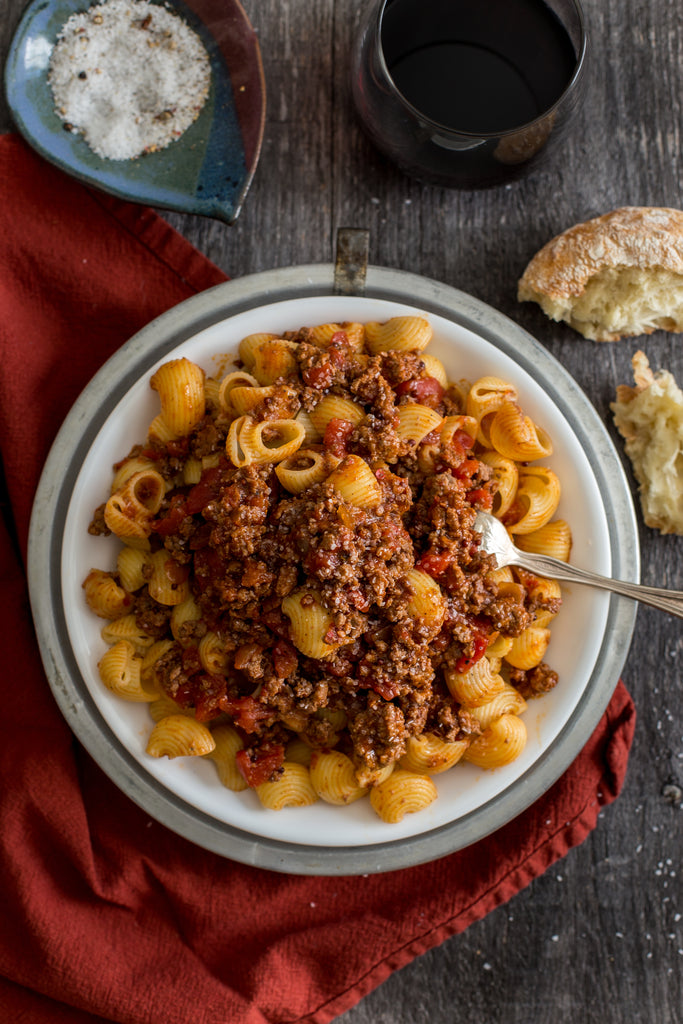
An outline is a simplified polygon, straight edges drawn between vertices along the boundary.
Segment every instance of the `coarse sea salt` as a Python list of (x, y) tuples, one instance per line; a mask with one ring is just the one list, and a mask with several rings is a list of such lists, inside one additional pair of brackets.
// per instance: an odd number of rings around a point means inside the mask
[(103, 159), (125, 160), (162, 149), (180, 137), (199, 115), (208, 95), (211, 78), (210, 60), (202, 41), (180, 16), (165, 7), (142, 0), (106, 0), (86, 11), (72, 15), (60, 31), (50, 59), (48, 78), (53, 94), (56, 112), (69, 130), (80, 133), (93, 151)]

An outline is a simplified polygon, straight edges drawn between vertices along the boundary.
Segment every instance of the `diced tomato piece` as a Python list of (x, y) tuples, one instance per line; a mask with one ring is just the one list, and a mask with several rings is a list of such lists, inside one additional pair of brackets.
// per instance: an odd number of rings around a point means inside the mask
[(472, 655), (463, 655), (456, 663), (456, 672), (461, 673), (465, 672), (481, 659), (485, 652), (488, 645), (486, 637), (480, 636), (476, 636), (471, 643), (472, 651)]
[(439, 381), (433, 377), (421, 377), (399, 383), (394, 389), (397, 396), (408, 395), (414, 398), (417, 403), (434, 408), (440, 403), (445, 392)]
[(191, 676), (201, 671), (202, 666), (197, 647), (192, 646), (182, 649), (181, 658), (183, 671), (185, 675)]
[(444, 550), (438, 551), (430, 548), (422, 554), (416, 563), (415, 568), (434, 578), (436, 578), (441, 575), (453, 561), (453, 557), (452, 553)]
[(189, 573), (189, 567), (180, 565), (170, 556), (164, 563), (164, 573), (172, 585), (177, 585), (181, 584), (187, 580)]
[(290, 621), (281, 610), (279, 603), (274, 607), (264, 609), (260, 617), (260, 621), (277, 636), (284, 638), (288, 638), (290, 634)]
[(195, 700), (193, 681), (190, 679), (178, 687), (173, 694), (172, 698), (180, 708), (193, 708)]
[(226, 461), (221, 465), (205, 470), (199, 482), (193, 486), (186, 498), (186, 507), (189, 514), (194, 514), (202, 511), (210, 503), (216, 499), (232, 475), (231, 470)]
[(217, 493), (215, 486), (209, 480), (202, 480), (192, 488), (187, 497), (186, 502), (186, 506), (188, 514), (194, 514), (201, 511), (212, 501), (216, 499)]
[(182, 457), (186, 456), (189, 450), (189, 439), (186, 437), (169, 440), (166, 446), (166, 450), (169, 455), (173, 457)]
[(479, 469), (480, 465), (479, 460), (475, 458), (465, 458), (457, 467), (452, 470), (454, 476), (459, 480), (469, 482), (471, 479)]
[(438, 445), (439, 441), (440, 433), (440, 427), (437, 427), (423, 438), (421, 443), (426, 446)]
[(342, 459), (347, 453), (349, 439), (355, 426), (349, 421), (334, 416), (329, 422), (326, 428), (323, 441), (324, 447), (333, 454)]
[(368, 686), (385, 700), (390, 701), (399, 695), (400, 689), (399, 685), (395, 681), (385, 682), (370, 678), (363, 684)]
[(473, 631), (473, 636), (468, 645), (470, 653), (461, 657), (456, 663), (455, 668), (458, 673), (464, 673), (482, 658), (488, 646), (490, 634), (490, 624), (484, 620), (471, 616), (470, 621)]
[(277, 744), (272, 744), (255, 751), (244, 749), (237, 752), (235, 760), (239, 771), (249, 787), (253, 788), (270, 780), (275, 773), (281, 768), (284, 762), (284, 746)]
[(196, 550), (194, 557), (194, 579), (200, 591), (204, 591), (213, 582), (221, 579), (226, 575), (227, 567), (225, 559), (213, 548), (206, 546)]
[(236, 726), (251, 734), (255, 732), (260, 724), (273, 717), (273, 710), (262, 704), (251, 696), (233, 697), (226, 694), (219, 699), (220, 708), (232, 717)]
[(465, 430), (459, 429), (454, 432), (449, 444), (452, 454), (442, 462), (438, 462), (435, 468), (437, 473), (450, 472), (459, 479), (470, 477), (479, 465), (479, 460), (466, 457), (476, 442)]
[(485, 511), (490, 511), (493, 505), (493, 497), (491, 493), (488, 489), (482, 487), (473, 489), (467, 492), (466, 497), (469, 502), (474, 506)]
[(271, 653), (274, 669), (278, 678), (283, 679), (287, 678), (296, 670), (298, 663), (298, 657), (295, 648), (287, 640), (280, 639), (274, 645)]
[(301, 375), (305, 383), (310, 387), (321, 390), (331, 386), (334, 378), (334, 372), (332, 367), (328, 361), (320, 364), (311, 366), (303, 370)]
[(195, 711), (195, 716), (198, 721), (207, 721), (216, 717), (222, 710), (220, 700), (225, 694), (226, 681), (224, 677), (207, 674), (202, 674), (197, 680), (194, 703)]
[(348, 357), (349, 347), (348, 337), (345, 331), (337, 331), (331, 337), (328, 348), (328, 356), (332, 365), (339, 369), (343, 367), (346, 362)]
[(474, 439), (466, 430), (459, 429), (454, 432), (450, 442), (451, 447), (457, 451), (459, 450), (463, 455), (467, 452), (471, 450), (474, 445)]
[(185, 501), (183, 497), (176, 495), (171, 501), (170, 507), (166, 515), (156, 520), (153, 525), (154, 531), (160, 536), (168, 536), (175, 533), (179, 530), (181, 524), (188, 514), (186, 510)]

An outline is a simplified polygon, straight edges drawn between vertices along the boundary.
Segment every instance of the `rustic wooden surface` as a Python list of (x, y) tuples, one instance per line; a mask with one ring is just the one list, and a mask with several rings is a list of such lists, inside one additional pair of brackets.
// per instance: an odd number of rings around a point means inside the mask
[[(548, 238), (572, 224), (621, 205), (682, 206), (683, 30), (680, 3), (662, 0), (583, 0), (592, 44), (587, 101), (563, 157), (554, 167), (515, 185), (482, 192), (454, 192), (409, 181), (372, 150), (356, 121), (348, 96), (348, 54), (361, 3), (351, 0), (243, 0), (261, 40), (269, 96), (267, 126), (259, 169), (236, 226), (172, 214), (169, 220), (232, 277), (290, 264), (331, 261), (338, 226), (361, 226), (371, 230), (371, 263), (408, 270), (454, 285), (501, 310), (531, 331), (572, 372), (612, 431), (608, 407), (616, 384), (630, 382), (630, 357), (640, 345), (655, 368), (668, 367), (683, 384), (682, 337), (659, 333), (640, 341), (598, 345), (546, 320), (536, 307), (516, 303), (516, 281), (530, 257)], [(339, 1020), (345, 1024), (481, 1024), (548, 1024), (559, 1020), (621, 1024), (674, 1024), (683, 1020), (683, 904), (681, 850), (683, 843), (683, 690), (679, 657), (683, 650), (681, 621), (641, 607), (624, 677), (638, 708), (638, 726), (625, 787), (618, 801), (603, 812), (589, 839), (504, 907), (396, 973)], [(659, 536), (641, 525), (642, 582), (683, 589), (683, 538)], [(24, 0), (0, 0), (0, 59), (4, 57)], [(5, 106), (1, 106), (0, 131), (12, 128)]]

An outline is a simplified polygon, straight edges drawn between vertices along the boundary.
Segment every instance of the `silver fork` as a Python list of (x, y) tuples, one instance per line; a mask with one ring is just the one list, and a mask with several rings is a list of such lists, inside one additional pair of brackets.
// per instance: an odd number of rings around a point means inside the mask
[(582, 569), (546, 555), (523, 552), (515, 546), (503, 524), (491, 514), (479, 510), (476, 516), (474, 529), (482, 535), (482, 549), (495, 557), (499, 567), (514, 565), (538, 575), (562, 581), (584, 584), (622, 595), (659, 609), (683, 619), (683, 592), (610, 579), (594, 572)]

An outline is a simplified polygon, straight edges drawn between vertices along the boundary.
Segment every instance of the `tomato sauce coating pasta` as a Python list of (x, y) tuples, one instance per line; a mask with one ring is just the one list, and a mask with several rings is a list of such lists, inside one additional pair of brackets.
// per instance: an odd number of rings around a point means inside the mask
[[(439, 360), (421, 356), (430, 326), (425, 319), (405, 317), (369, 326), (365, 345), (363, 324), (336, 325), (256, 336), (242, 348), (238, 388), (207, 378), (202, 403), (193, 395), (192, 427), (180, 437), (160, 423), (115, 468), (124, 488), (126, 462), (163, 480), (165, 491), (158, 507), (145, 507), (123, 543), (134, 537), (136, 570), (122, 610), (161, 654), (142, 672), (152, 700), (160, 694), (210, 729), (229, 725), (238, 735), (234, 762), (240, 778), (253, 790), (284, 777), (287, 745), (302, 740), (314, 751), (337, 750), (351, 761), (359, 788), (373, 788), (405, 757), (411, 739), (429, 736), (442, 743), (495, 749), (496, 743), (480, 743), (488, 717), (454, 697), (474, 688), (456, 685), (490, 652), (491, 676), (517, 691), (516, 711), (558, 681), (543, 660), (525, 671), (497, 656), (528, 635), (542, 613), (544, 629), (560, 607), (559, 587), (542, 586), (527, 572), (499, 572), (473, 528), (477, 509), (496, 512), (500, 460), (489, 437), (502, 437), (508, 465), (516, 446), (507, 424), (534, 425), (520, 412), (514, 387), (505, 385), (478, 412), (469, 381), (448, 382)], [(558, 502), (535, 497), (549, 479), (559, 490), (558, 478), (542, 468), (537, 489), (507, 494), (503, 520), (511, 530), (521, 521), (543, 524), (543, 507), (553, 513)], [(184, 422), (174, 392), (173, 363), (163, 379), (176, 424)], [(91, 534), (108, 534), (104, 502), (91, 523)], [(95, 593), (90, 606), (107, 618), (109, 605)], [(123, 573), (113, 569), (108, 575), (120, 590)], [(550, 440), (540, 431), (544, 444), (537, 458), (547, 455)], [(315, 416), (321, 403), (333, 413)]]

